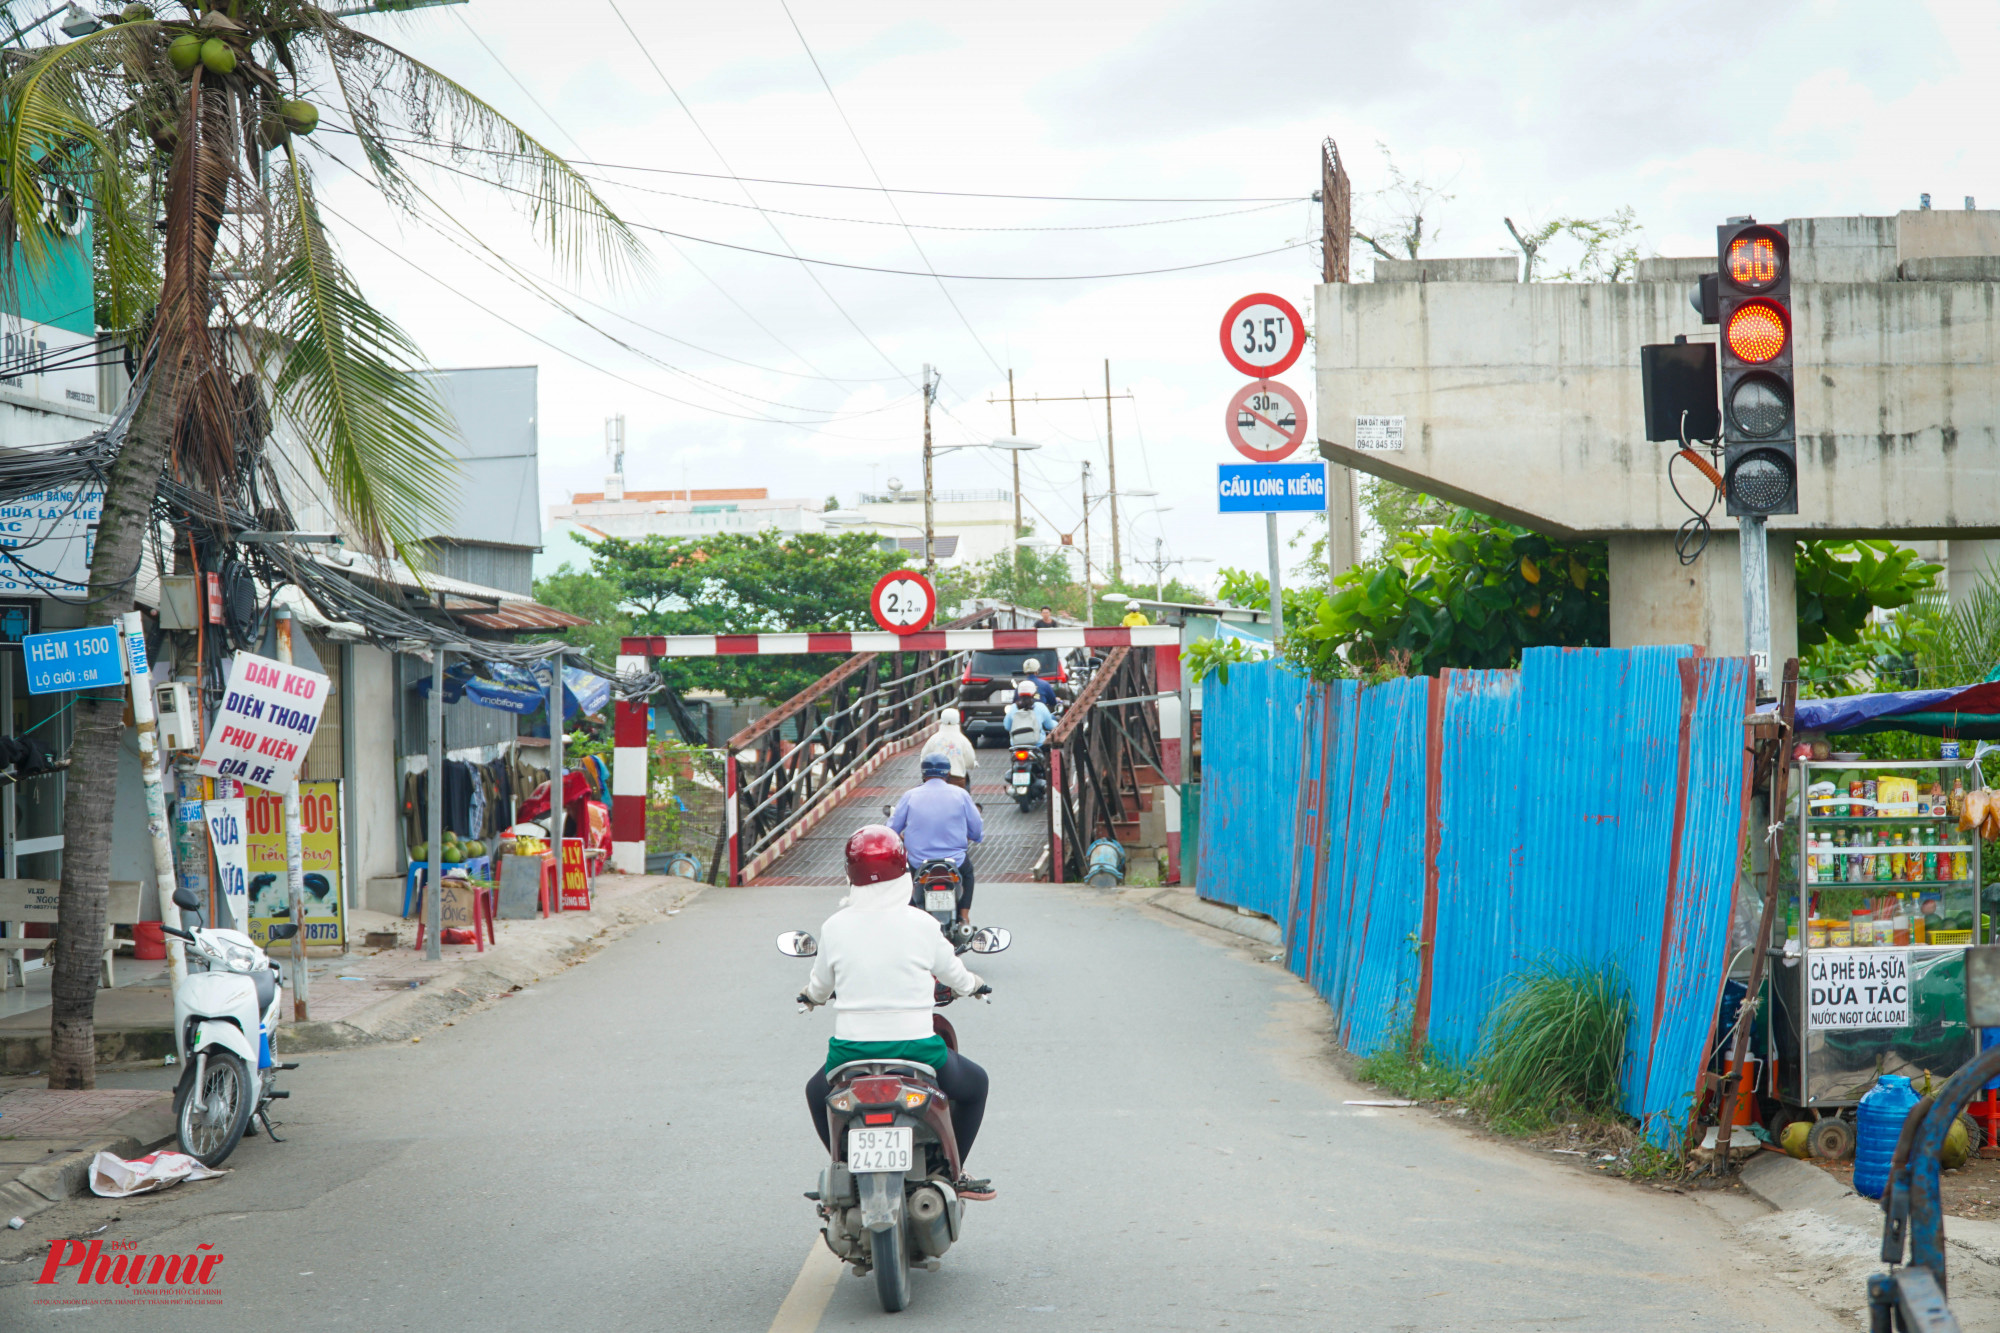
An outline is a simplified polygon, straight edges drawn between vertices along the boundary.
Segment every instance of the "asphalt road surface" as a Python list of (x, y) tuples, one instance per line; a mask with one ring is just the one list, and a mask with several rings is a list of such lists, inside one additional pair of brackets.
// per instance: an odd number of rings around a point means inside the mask
[[(980, 921), (1013, 929), (1014, 949), (975, 964), (997, 988), (993, 1004), (952, 1007), (963, 1045), (993, 1076), (989, 1114), (971, 1165), (996, 1181), (997, 1201), (968, 1205), (964, 1236), (936, 1274), (915, 1272), (912, 1310), (885, 1317), (872, 1286), (827, 1261), (808, 1201), (821, 1158), (801, 1097), (831, 1020), (793, 1010), (805, 965), (774, 952), (780, 929), (819, 926), (839, 894), (826, 888), (711, 889), (683, 912), (418, 1043), (304, 1057), (280, 1131), (289, 1141), (246, 1140), (225, 1178), (143, 1201), (86, 1201), (42, 1213), (1, 1255), (0, 1328), (286, 1330), (844, 1330), (885, 1325), (987, 1330), (1166, 1329), (1690, 1329), (1717, 1325), (1796, 1330), (1835, 1327), (1827, 1314), (1733, 1243), (1725, 1209), (1588, 1175), (1414, 1112), (1342, 1105), (1357, 1095), (1326, 1055), (1324, 1007), (1253, 944), (1173, 918), (1129, 896), (1054, 885), (980, 885)], [(37, 1285), (36, 1238), (84, 1232), (116, 1216), (101, 1237), (155, 1253), (213, 1245), (222, 1304), (200, 1308), (62, 1304), (106, 1289)]]

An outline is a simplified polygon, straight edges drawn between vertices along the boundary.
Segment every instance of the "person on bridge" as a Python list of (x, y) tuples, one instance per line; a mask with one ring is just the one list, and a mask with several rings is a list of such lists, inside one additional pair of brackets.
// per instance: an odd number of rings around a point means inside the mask
[[(805, 1093), (816, 1132), (831, 1150), (825, 1107), (831, 1070), (851, 1061), (875, 1059), (907, 1060), (932, 1065), (947, 1098), (961, 1163), (968, 1157), (983, 1118), (990, 1080), (983, 1068), (948, 1047), (932, 1023), (935, 978), (961, 996), (990, 993), (990, 986), (964, 966), (929, 914), (909, 905), (913, 887), (905, 844), (892, 829), (873, 824), (855, 831), (844, 848), (850, 893), (821, 929), (815, 963), (800, 1000), (814, 1006), (832, 1001), (836, 1021), (825, 1062), (809, 1081)], [(990, 1182), (961, 1177), (955, 1187), (962, 1198), (985, 1201), (994, 1197)], [(938, 790), (963, 798), (963, 793), (938, 782)]]
[(1039, 659), (1031, 657), (1024, 660), (1021, 669), (1035, 687), (1037, 695), (1045, 706), (1053, 710), (1057, 701), (1057, 695), (1054, 683), (1040, 674), (1042, 669)]
[(974, 890), (974, 875), (968, 845), (983, 840), (983, 822), (979, 809), (965, 789), (949, 785), (950, 761), (939, 754), (921, 760), (922, 784), (904, 794), (893, 809), (888, 828), (900, 836), (919, 865), (933, 859), (949, 860), (957, 867), (960, 883), (958, 897), (959, 921), (969, 923)]
[(969, 770), (978, 766), (974, 745), (961, 729), (961, 715), (956, 707), (947, 707), (941, 710), (939, 726), (936, 732), (925, 744), (920, 753), (920, 761), (941, 754), (949, 761), (951, 768), (946, 780), (953, 786), (968, 790), (970, 786)]
[(1040, 608), (1040, 617), (1034, 622), (1033, 629), (1058, 628), (1058, 623), (1055, 618), (1051, 607), (1045, 605)]
[[(1006, 712), (1003, 723), (1012, 744), (1031, 743), (1037, 747), (1056, 726), (1056, 720), (1047, 705), (1041, 701), (1034, 681), (1022, 681), (1017, 687), (1015, 704)], [(1031, 742), (1026, 741), (1022, 734), (1032, 732), (1036, 738)]]

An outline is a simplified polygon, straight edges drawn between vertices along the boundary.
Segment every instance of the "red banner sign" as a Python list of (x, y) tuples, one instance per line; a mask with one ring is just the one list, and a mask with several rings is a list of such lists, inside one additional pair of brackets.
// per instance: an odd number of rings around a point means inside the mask
[(582, 838), (565, 838), (563, 842), (561, 864), (561, 910), (566, 911), (589, 911), (591, 906), (585, 863), (584, 844)]

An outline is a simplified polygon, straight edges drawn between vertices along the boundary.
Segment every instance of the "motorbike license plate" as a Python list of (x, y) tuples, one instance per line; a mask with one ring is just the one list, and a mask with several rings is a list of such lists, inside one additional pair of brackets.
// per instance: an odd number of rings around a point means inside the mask
[(907, 1172), (912, 1164), (914, 1140), (914, 1128), (910, 1126), (895, 1127), (849, 1128), (847, 1136), (847, 1165), (850, 1172)]
[(926, 888), (925, 893), (925, 909), (930, 912), (951, 911), (956, 908), (955, 893), (951, 888)]
[(1030, 775), (1025, 772), (1018, 772), (1012, 775), (1012, 785), (1017, 790), (1026, 790), (1030, 784)]

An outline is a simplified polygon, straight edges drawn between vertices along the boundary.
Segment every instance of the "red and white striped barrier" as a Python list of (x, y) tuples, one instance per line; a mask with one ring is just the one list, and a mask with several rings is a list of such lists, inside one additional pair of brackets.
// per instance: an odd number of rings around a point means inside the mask
[(1158, 626), (1001, 630), (997, 629), (933, 630), (903, 636), (882, 631), (631, 637), (623, 640), (623, 652), (660, 658), (815, 653), (850, 655), (867, 652), (1071, 649), (1175, 645), (1180, 641), (1178, 627)]

